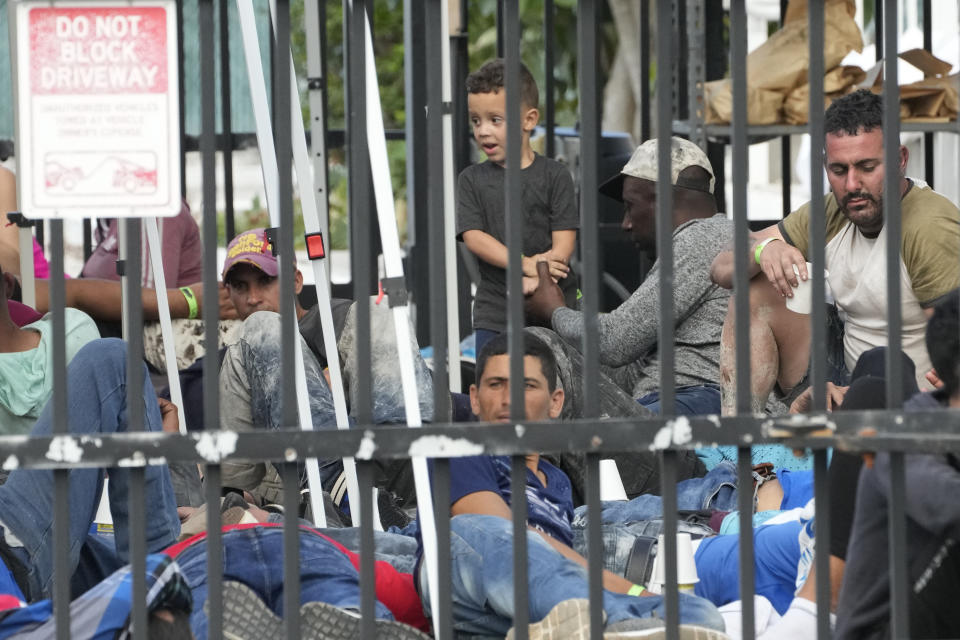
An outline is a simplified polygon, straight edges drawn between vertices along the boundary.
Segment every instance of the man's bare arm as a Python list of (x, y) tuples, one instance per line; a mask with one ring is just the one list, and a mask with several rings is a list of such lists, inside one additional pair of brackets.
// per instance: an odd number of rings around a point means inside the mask
[[(67, 279), (65, 283), (66, 306), (79, 309), (99, 321), (120, 321), (122, 317), (122, 284), (117, 281), (90, 279)], [(189, 318), (189, 306), (183, 294), (177, 289), (167, 289), (167, 295), (172, 318)], [(144, 320), (157, 320), (159, 315), (156, 291), (151, 289), (141, 289)], [(36, 280), (36, 303), (38, 312), (45, 313), (50, 310), (49, 295), (49, 280)], [(221, 284), (217, 291), (220, 319), (229, 319), (236, 318), (236, 312)], [(190, 286), (196, 297), (199, 309), (202, 313), (203, 295), (203, 285), (199, 283)]]

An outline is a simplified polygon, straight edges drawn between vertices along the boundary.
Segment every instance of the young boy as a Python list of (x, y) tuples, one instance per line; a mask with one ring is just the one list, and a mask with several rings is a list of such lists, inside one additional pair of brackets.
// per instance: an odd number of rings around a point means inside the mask
[[(476, 141), (487, 156), (487, 161), (467, 168), (460, 174), (458, 186), (457, 235), (479, 259), (481, 279), (475, 297), (473, 317), (477, 354), (488, 340), (506, 329), (506, 270), (508, 259), (506, 243), (505, 198), (504, 190), (507, 136), (503, 59), (493, 59), (469, 75), (466, 81), (469, 115)], [(559, 282), (569, 305), (576, 305), (577, 279), (569, 270), (568, 264), (575, 247), (579, 221), (570, 173), (562, 164), (534, 153), (530, 145), (530, 137), (539, 119), (537, 86), (528, 69), (521, 63), (520, 71), (521, 134), (521, 209), (524, 220), (522, 247), (523, 293), (532, 292), (537, 283), (537, 261), (548, 261), (552, 278)]]

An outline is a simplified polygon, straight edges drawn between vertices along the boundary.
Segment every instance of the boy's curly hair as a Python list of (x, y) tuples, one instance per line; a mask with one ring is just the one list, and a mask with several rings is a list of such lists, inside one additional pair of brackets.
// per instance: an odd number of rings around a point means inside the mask
[[(504, 88), (505, 64), (503, 58), (496, 58), (487, 62), (468, 76), (465, 83), (466, 89), (469, 94), (487, 93), (496, 93)], [(539, 92), (535, 81), (529, 70), (524, 64), (520, 62), (520, 84), (521, 106), (527, 108), (538, 108), (539, 102)]]

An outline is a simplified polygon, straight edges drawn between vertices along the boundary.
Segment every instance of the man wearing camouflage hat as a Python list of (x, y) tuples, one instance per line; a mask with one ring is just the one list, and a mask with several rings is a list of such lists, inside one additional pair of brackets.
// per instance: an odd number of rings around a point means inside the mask
[[(719, 368), (720, 334), (730, 294), (710, 281), (709, 270), (714, 257), (732, 238), (732, 223), (715, 209), (713, 168), (703, 151), (690, 141), (673, 137), (671, 157), (672, 215), (674, 264), (675, 358), (676, 413), (689, 415), (712, 414), (720, 412)], [(660, 414), (660, 371), (658, 353), (659, 300), (659, 260), (631, 296), (615, 310), (598, 318), (600, 329), (600, 360), (605, 372), (642, 405)], [(658, 174), (658, 140), (652, 138), (638, 147), (620, 173), (602, 184), (599, 191), (625, 204), (622, 229), (629, 234), (639, 250), (655, 256), (656, 247), (656, 197)], [(541, 274), (539, 286), (526, 302), (529, 319), (550, 328), (571, 344), (579, 344), (585, 329), (583, 313), (567, 308), (557, 285)]]

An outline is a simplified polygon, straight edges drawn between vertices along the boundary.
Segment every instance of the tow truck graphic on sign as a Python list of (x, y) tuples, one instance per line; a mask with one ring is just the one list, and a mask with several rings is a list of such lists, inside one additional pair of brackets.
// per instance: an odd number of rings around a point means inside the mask
[(123, 152), (47, 153), (44, 158), (44, 177), (45, 191), (50, 195), (114, 195), (122, 193), (144, 195), (156, 192), (158, 184), (156, 155), (152, 152)]

